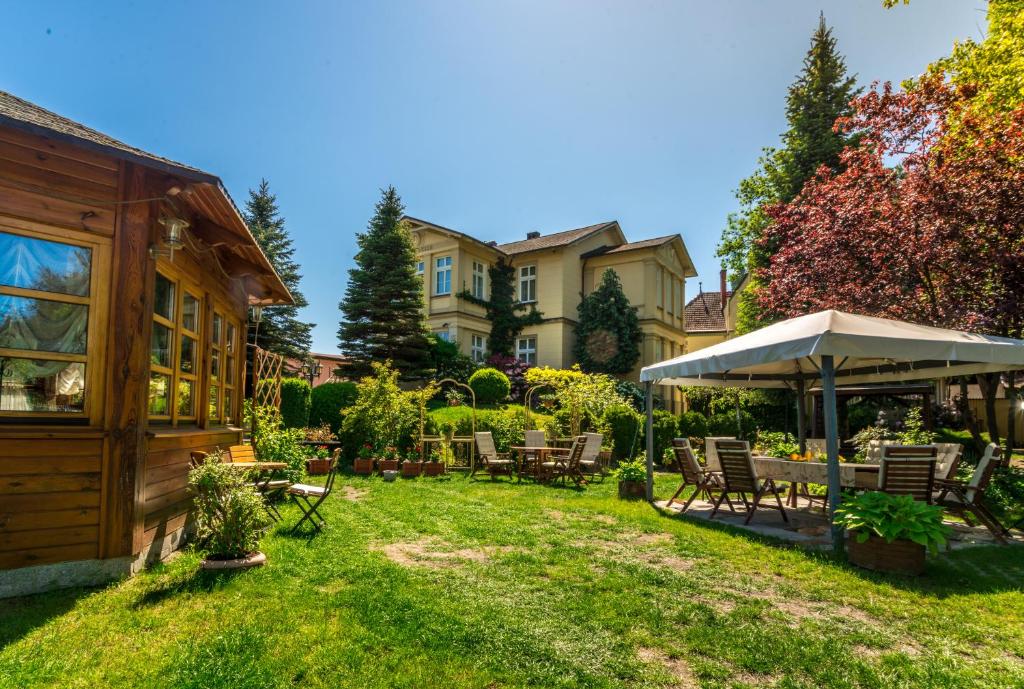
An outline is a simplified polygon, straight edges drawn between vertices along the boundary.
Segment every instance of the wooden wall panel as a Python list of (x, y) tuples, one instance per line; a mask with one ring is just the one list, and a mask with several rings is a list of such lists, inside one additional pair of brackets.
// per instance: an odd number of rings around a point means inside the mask
[(99, 508), (103, 440), (96, 437), (35, 438), (0, 438), (0, 569), (69, 560), (94, 558), (98, 556)]

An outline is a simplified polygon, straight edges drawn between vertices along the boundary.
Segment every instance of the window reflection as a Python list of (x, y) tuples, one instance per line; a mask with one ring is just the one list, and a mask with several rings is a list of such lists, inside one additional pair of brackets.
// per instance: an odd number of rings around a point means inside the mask
[(86, 368), (84, 363), (3, 357), (0, 361), (0, 411), (43, 412), (83, 412), (86, 386)]
[(174, 320), (175, 288), (175, 284), (157, 272), (155, 286), (155, 294), (154, 313), (169, 320)]
[(0, 295), (0, 347), (14, 349), (81, 354), (86, 354), (88, 316), (88, 306), (64, 302), (7, 295)]
[(0, 232), (0, 284), (8, 286), (79, 296), (88, 296), (91, 264), (91, 250), (87, 248)]

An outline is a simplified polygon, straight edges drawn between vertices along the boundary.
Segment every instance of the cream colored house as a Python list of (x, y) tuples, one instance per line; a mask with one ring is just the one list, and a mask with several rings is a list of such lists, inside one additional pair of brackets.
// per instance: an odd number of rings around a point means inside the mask
[[(573, 347), (578, 305), (582, 297), (594, 290), (606, 268), (616, 270), (630, 303), (637, 308), (644, 337), (640, 364), (627, 378), (638, 381), (640, 367), (684, 353), (687, 333), (684, 314), (685, 278), (697, 275), (681, 237), (677, 234), (628, 243), (617, 221), (613, 221), (546, 235), (530, 231), (523, 240), (502, 244), (482, 241), (467, 234), (421, 219), (405, 216), (418, 251), (418, 268), (425, 282), (425, 311), (429, 326), (436, 334), (457, 343), (461, 351), (481, 362), (489, 354), (487, 339), (490, 327), (482, 308), (456, 296), (463, 288), (486, 300), (490, 294), (488, 268), (501, 257), (515, 268), (517, 294), (522, 302), (534, 303), (543, 316), (543, 323), (526, 328), (517, 339), (515, 355), (531, 365), (565, 368), (574, 364)], [(658, 391), (670, 409), (679, 411), (681, 403), (678, 393), (668, 388)]]

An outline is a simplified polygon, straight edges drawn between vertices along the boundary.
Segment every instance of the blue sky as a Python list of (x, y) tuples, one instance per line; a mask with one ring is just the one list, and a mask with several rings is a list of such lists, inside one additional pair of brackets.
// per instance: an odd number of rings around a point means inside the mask
[(139, 147), (219, 174), (239, 205), (262, 176), (270, 180), (295, 242), (310, 306), (303, 315), (315, 323), (314, 351), (336, 351), (337, 306), (354, 253), (354, 233), (364, 229), (382, 185), (395, 184), (411, 214), (488, 239), (511, 241), (531, 230), (551, 232), (617, 218), (630, 240), (680, 232), (701, 276), (688, 283), (688, 296), (718, 284), (715, 250), (738, 181), (753, 170), (761, 148), (775, 143), (784, 126), (785, 91), (798, 72), (819, 12), (824, 11), (851, 69), (864, 84), (916, 75), (960, 39), (983, 35), (983, 0), (919, 0), (887, 12), (878, 0), (555, 1), (297, 2), (58, 3), (38, 1), (7, 4), (0, 32), (0, 87)]

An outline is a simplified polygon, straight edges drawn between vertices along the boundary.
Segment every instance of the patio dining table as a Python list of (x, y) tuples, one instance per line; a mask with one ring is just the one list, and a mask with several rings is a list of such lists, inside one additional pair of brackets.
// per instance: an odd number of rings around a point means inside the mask
[[(565, 448), (544, 446), (511, 446), (509, 449), (517, 454), (517, 477), (520, 482), (525, 471), (528, 475), (534, 475), (538, 466), (551, 454), (566, 452)], [(532, 461), (526, 461), (527, 455), (532, 455), (535, 459)], [(536, 465), (531, 468), (530, 464)]]
[[(793, 483), (809, 483), (827, 485), (827, 464), (823, 462), (809, 461), (801, 461), (774, 457), (754, 456), (754, 462), (758, 477)], [(879, 466), (874, 464), (840, 463), (840, 485), (845, 488), (877, 488)]]

